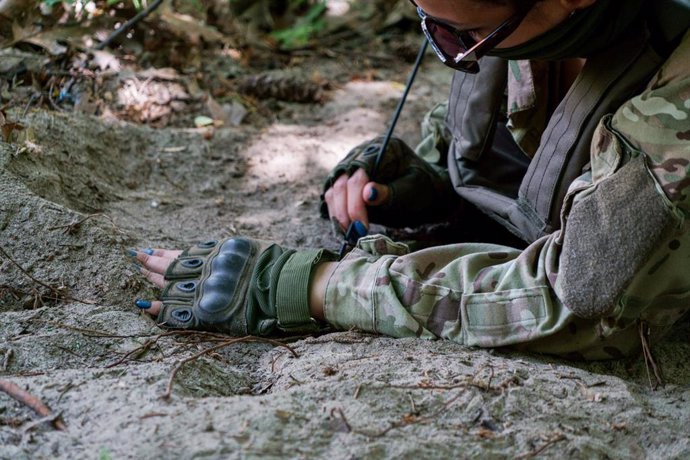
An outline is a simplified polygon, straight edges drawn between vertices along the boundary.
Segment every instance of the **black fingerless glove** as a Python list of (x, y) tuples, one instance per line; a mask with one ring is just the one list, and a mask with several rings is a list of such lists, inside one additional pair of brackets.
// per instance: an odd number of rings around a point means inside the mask
[(158, 316), (158, 323), (163, 327), (220, 331), (236, 336), (253, 335), (265, 336), (275, 332), (292, 333), (303, 333), (318, 330), (318, 325), (310, 316), (308, 303), (310, 274), (314, 266), (323, 261), (336, 259), (336, 255), (325, 250), (295, 250), (248, 238), (233, 238), (224, 240), (200, 243), (185, 251), (170, 265), (165, 274), (167, 283), (161, 295), (163, 306)]
[[(324, 187), (324, 192), (333, 186), (334, 182), (343, 174), (350, 176), (359, 168), (364, 169), (372, 181), (390, 186), (390, 199), (384, 204), (368, 207), (368, 213), (372, 222), (391, 227), (415, 226), (440, 221), (448, 214), (450, 208), (458, 202), (459, 198), (455, 193), (446, 170), (434, 166), (417, 156), (414, 151), (399, 138), (392, 137), (373, 178), (372, 174), (383, 136), (356, 146), (332, 171), (327, 178)], [(322, 194), (321, 211), (322, 217), (329, 218), (326, 204)]]

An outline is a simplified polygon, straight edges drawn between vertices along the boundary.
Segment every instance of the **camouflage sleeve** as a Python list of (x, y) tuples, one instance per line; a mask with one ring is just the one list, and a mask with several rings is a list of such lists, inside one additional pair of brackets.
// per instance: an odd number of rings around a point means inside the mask
[(683, 41), (651, 83), (645, 92), (626, 103), (614, 116), (611, 124), (612, 128), (630, 143), (631, 147), (645, 154), (648, 158), (651, 169), (666, 196), (682, 210), (686, 216), (690, 216), (690, 31)]
[(445, 124), (445, 121), (448, 109), (448, 101), (435, 105), (428, 113), (427, 113), (421, 123), (421, 135), (422, 139), (419, 144), (415, 147), (415, 153), (429, 163), (435, 165), (444, 166), (446, 156), (451, 139), (451, 135)]
[(405, 247), (380, 236), (366, 237), (339, 265), (326, 286), (325, 319), (340, 329), (356, 328), (398, 337), (444, 338), (469, 346), (492, 347), (508, 346), (580, 359), (620, 358), (640, 350), (641, 330), (648, 331), (652, 340), (660, 338), (688, 309), (690, 302), (690, 273), (686, 267), (690, 256), (690, 226), (687, 218), (690, 211), (690, 84), (687, 64), (690, 60), (690, 34), (643, 94), (624, 104), (616, 113), (601, 120), (592, 142), (591, 171), (572, 182), (562, 210), (562, 229), (536, 241), (523, 251), (486, 244), (463, 244), (431, 248), (408, 254)]

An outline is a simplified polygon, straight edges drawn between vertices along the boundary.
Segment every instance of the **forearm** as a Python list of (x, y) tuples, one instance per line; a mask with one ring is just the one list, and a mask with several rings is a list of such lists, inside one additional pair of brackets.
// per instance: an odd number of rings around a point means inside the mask
[[(358, 329), (395, 337), (443, 338), (465, 345), (485, 347), (511, 346), (530, 351), (588, 360), (619, 358), (636, 353), (640, 344), (637, 322), (633, 318), (645, 319), (654, 332), (676, 321), (684, 309), (661, 311), (652, 306), (665, 299), (663, 294), (655, 290), (645, 302), (648, 312), (643, 318), (629, 305), (616, 317), (600, 317), (589, 319), (578, 316), (563, 304), (553, 286), (558, 276), (561, 246), (557, 233), (539, 240), (523, 251), (494, 245), (464, 244), (432, 248), (407, 255), (381, 255), (357, 249), (336, 265), (322, 269), (329, 273), (322, 313), (327, 322), (339, 329)], [(383, 241), (370, 236), (370, 247), (384, 247)], [(594, 270), (605, 266), (606, 262), (591, 261)], [(648, 267), (637, 273), (645, 279)], [(642, 286), (635, 281), (634, 287)]]

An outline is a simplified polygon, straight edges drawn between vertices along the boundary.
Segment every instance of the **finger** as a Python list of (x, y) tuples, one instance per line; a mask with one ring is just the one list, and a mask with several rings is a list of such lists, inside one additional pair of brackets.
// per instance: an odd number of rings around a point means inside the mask
[(135, 304), (139, 309), (148, 313), (154, 316), (156, 316), (159, 314), (163, 304), (161, 301), (152, 301), (137, 299), (135, 302)]
[(381, 205), (387, 203), (390, 198), (391, 193), (389, 187), (385, 185), (372, 182), (368, 182), (365, 186), (362, 191), (362, 197), (366, 202), (367, 205), (372, 206), (376, 206)]
[(178, 250), (173, 250), (159, 249), (156, 248), (152, 249), (145, 249), (143, 252), (147, 254), (172, 259), (176, 259), (184, 251)]
[(136, 256), (136, 260), (140, 262), (144, 267), (151, 271), (155, 273), (164, 274), (169, 266), (175, 259), (174, 257), (167, 257), (155, 255), (150, 255), (145, 252), (137, 251)]
[(178, 250), (155, 249), (149, 248), (145, 248), (147, 249), (142, 249), (138, 250), (130, 249), (129, 251), (130, 255), (135, 256), (137, 252), (140, 252), (149, 255), (156, 255), (154, 256), (169, 258), (174, 259), (178, 257), (184, 251)]
[(163, 288), (166, 283), (163, 274), (157, 273), (150, 270), (144, 267), (140, 267), (140, 271), (145, 278), (152, 283), (158, 287)]
[(339, 223), (343, 231), (348, 228), (350, 221), (347, 211), (347, 188), (348, 176), (342, 174), (333, 184), (333, 186), (325, 193), (325, 197), (329, 213), (329, 215)]
[(363, 169), (359, 169), (347, 180), (347, 210), (350, 221), (359, 221), (368, 227), (368, 215), (365, 202), (362, 198), (362, 193), (364, 186), (370, 181), (366, 173)]

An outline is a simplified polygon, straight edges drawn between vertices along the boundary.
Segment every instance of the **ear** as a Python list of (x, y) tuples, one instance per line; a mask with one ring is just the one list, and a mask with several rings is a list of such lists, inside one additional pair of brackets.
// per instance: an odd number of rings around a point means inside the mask
[(561, 5), (567, 10), (572, 12), (573, 11), (586, 8), (592, 6), (598, 0), (560, 0)]

